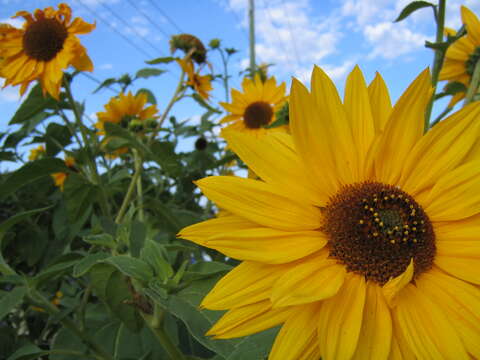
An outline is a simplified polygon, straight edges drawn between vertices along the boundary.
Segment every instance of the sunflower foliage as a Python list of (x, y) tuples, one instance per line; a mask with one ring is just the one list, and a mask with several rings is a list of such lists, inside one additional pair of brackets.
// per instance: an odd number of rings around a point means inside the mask
[[(457, 30), (444, 28), (446, 1), (413, 1), (402, 10), (396, 21), (402, 21), (417, 11), (432, 10), (438, 37), (425, 45), (433, 51), (432, 77), (424, 70), (392, 107), (386, 85), (378, 74), (368, 87), (358, 66), (348, 76), (345, 99), (341, 101), (331, 80), (320, 68), (314, 67), (311, 91), (294, 79), (291, 93), (271, 75), (275, 64), (260, 64), (241, 72), (241, 89), (229, 88), (233, 75), (229, 66), (237, 51), (214, 38), (206, 46), (193, 34), (177, 34), (170, 39), (171, 56), (147, 60), (145, 67), (102, 80), (92, 93), (117, 92), (97, 113), (94, 120), (86, 113), (86, 104), (71, 90), (83, 72), (92, 71), (94, 66), (78, 37), (94, 31), (95, 25), (73, 17), (67, 4), (15, 15), (26, 20), (23, 29), (0, 23), (0, 74), (6, 86), (18, 86), (23, 99), (0, 138), (0, 160), (8, 165), (0, 176), (0, 360), (50, 359), (55, 360), (201, 359), (222, 360), (371, 359), (480, 358), (480, 315), (478, 220), (480, 199), (470, 183), (479, 184), (478, 164), (480, 57), (480, 21), (466, 6), (460, 9), (463, 25)], [(157, 93), (149, 86), (163, 81), (166, 72), (179, 72), (176, 87)], [(198, 116), (181, 118), (177, 108), (186, 101)], [(432, 110), (437, 99), (451, 98), (444, 111)], [(465, 103), (460, 111), (447, 118), (460, 101)], [(422, 158), (424, 147), (434, 155)], [(463, 147), (456, 139), (461, 135), (466, 137)]]

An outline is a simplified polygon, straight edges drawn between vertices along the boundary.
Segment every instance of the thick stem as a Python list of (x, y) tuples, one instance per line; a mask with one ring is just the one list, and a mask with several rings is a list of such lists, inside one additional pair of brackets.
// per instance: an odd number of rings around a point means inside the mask
[(122, 203), (119, 211), (117, 216), (115, 220), (116, 223), (119, 224), (121, 223), (130, 203), (131, 200), (135, 190), (136, 185), (139, 180), (142, 170), (142, 165), (141, 161), (139, 162), (135, 161), (135, 170), (125, 196)]
[[(441, 49), (435, 49), (435, 53), (432, 72), (432, 86), (434, 91), (430, 100), (427, 106), (425, 117), (424, 132), (426, 132), (429, 128), (431, 115), (438, 81), (441, 68), (444, 60), (445, 50)], [(438, 10), (436, 18), (437, 24), (436, 39), (436, 43), (442, 43), (444, 36), (445, 13), (446, 7), (446, 0), (439, 0)]]
[[(139, 219), (142, 223), (144, 220), (143, 197), (142, 180), (141, 176), (139, 176), (136, 183), (137, 191), (137, 197), (139, 212), (138, 211), (139, 217)], [(141, 169), (142, 167), (142, 158), (139, 156), (138, 151), (134, 150), (134, 154), (135, 168), (137, 169)]]
[(474, 97), (476, 94), (478, 90), (480, 79), (480, 61), (477, 61), (472, 77), (469, 87), (467, 90), (465, 101), (463, 106), (465, 106), (472, 102)]
[(85, 332), (78, 327), (74, 322), (67, 317), (59, 317), (60, 310), (55, 306), (49, 302), (46, 298), (37, 291), (33, 289), (30, 289), (30, 300), (33, 304), (42, 308), (53, 317), (58, 317), (60, 318), (59, 322), (66, 328), (72, 332), (78, 337), (96, 354), (98, 359), (107, 360), (114, 360), (112, 356), (109, 354), (98, 344)]

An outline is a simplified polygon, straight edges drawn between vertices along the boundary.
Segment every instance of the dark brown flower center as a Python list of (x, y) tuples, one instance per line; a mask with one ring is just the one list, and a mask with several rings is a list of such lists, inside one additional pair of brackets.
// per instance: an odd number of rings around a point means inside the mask
[(245, 109), (243, 117), (244, 118), (245, 126), (252, 129), (257, 129), (270, 123), (272, 119), (273, 115), (273, 110), (271, 105), (267, 103), (262, 101), (258, 101), (251, 104)]
[(36, 21), (29, 25), (28, 26), (23, 37), (23, 45), (25, 52), (29, 57), (38, 61), (44, 61), (46, 62), (52, 60), (63, 48), (64, 43), (68, 35), (68, 33), (64, 25), (55, 19), (48, 19), (44, 18)]
[(323, 229), (329, 239), (330, 257), (337, 259), (346, 266), (347, 270), (353, 272), (364, 275), (367, 280), (371, 280), (383, 285), (391, 278), (401, 275), (406, 269), (412, 258), (414, 262), (414, 278), (423, 272), (431, 268), (436, 251), (435, 238), (432, 225), (427, 215), (416, 201), (409, 195), (396, 187), (375, 182), (366, 182), (344, 186), (336, 195), (332, 196), (323, 211), (325, 217)]

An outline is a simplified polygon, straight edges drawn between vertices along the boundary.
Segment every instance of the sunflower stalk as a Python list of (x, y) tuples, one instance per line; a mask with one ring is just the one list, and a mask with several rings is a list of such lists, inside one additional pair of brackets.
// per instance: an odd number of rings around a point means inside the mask
[[(142, 223), (144, 220), (143, 198), (142, 180), (141, 176), (140, 175), (137, 179), (136, 185), (137, 189), (137, 197), (139, 213), (138, 213), (140, 222), (141, 221)], [(136, 169), (140, 169), (142, 168), (143, 160), (139, 154), (137, 150), (134, 149), (134, 159), (135, 167)]]
[(119, 211), (115, 220), (115, 223), (119, 224), (121, 223), (130, 203), (133, 196), (142, 171), (142, 161), (134, 161), (134, 172), (126, 194), (124, 198)]
[(223, 83), (224, 85), (226, 102), (229, 102), (229, 85), (228, 81), (229, 77), (228, 72), (228, 61), (222, 49), (218, 48), (219, 53), (220, 53), (224, 69), (223, 79)]
[(473, 101), (474, 97), (478, 91), (480, 80), (480, 61), (477, 61), (472, 77), (469, 87), (468, 87), (464, 103), (463, 107), (467, 105)]
[[(444, 59), (446, 49), (435, 49), (435, 54), (433, 63), (432, 76), (432, 82), (433, 92), (430, 100), (427, 106), (425, 117), (424, 132), (427, 132), (430, 127), (430, 120), (432, 112), (440, 72)], [(442, 43), (444, 35), (445, 17), (446, 5), (446, 0), (439, 0), (438, 8), (435, 17), (437, 26), (436, 33), (436, 43)]]

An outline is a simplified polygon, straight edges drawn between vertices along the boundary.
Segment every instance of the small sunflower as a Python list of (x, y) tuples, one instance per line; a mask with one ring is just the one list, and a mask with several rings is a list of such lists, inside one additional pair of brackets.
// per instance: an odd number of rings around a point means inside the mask
[[(55, 186), (59, 187), (62, 192), (64, 188), (64, 184), (68, 176), (68, 173), (62, 172), (52, 173), (51, 175), (54, 181)], [(67, 156), (64, 161), (65, 161), (65, 165), (70, 169), (75, 170), (75, 160), (73, 157)]]
[(38, 159), (45, 155), (46, 151), (45, 146), (43, 145), (39, 145), (39, 146), (35, 148), (30, 150), (30, 153), (28, 159), (29, 161), (33, 161)]
[(95, 28), (95, 24), (88, 24), (78, 17), (71, 21), (71, 9), (67, 4), (61, 3), (56, 11), (52, 6), (43, 10), (37, 9), (33, 15), (25, 11), (19, 11), (14, 17), (22, 17), (26, 20), (22, 29), (4, 25), (0, 27), (0, 57), (4, 58), (0, 66), (0, 76), (5, 78), (4, 87), (10, 85), (20, 85), (20, 94), (23, 95), (32, 81), (40, 80), (44, 95), (47, 91), (52, 97), (58, 99), (64, 69), (71, 65), (81, 71), (93, 71), (93, 65), (91, 61), (76, 35), (89, 33)]
[[(454, 42), (448, 47), (442, 68), (439, 75), (439, 80), (447, 80), (450, 82), (458, 82), (464, 84), (468, 89), (476, 64), (480, 58), (480, 21), (473, 12), (466, 7), (462, 5), (461, 10), (462, 21), (466, 29), (467, 34)], [(451, 98), (449, 106), (452, 107), (466, 96), (465, 92), (459, 92)], [(452, 37), (456, 34), (455, 30), (447, 28), (445, 32)]]
[(194, 67), (192, 61), (188, 60), (177, 60), (182, 69), (187, 75), (188, 79), (185, 83), (190, 86), (204, 99), (208, 100), (209, 96), (209, 92), (213, 89), (211, 83), (211, 77), (208, 75), (203, 76), (194, 71)]
[[(134, 95), (130, 92), (126, 94), (122, 93), (116, 97), (112, 97), (108, 103), (104, 106), (105, 111), (97, 113), (97, 122), (94, 126), (99, 130), (98, 135), (105, 135), (104, 124), (107, 122), (118, 124), (123, 127), (137, 133), (143, 133), (148, 127), (156, 125), (155, 119), (157, 118), (158, 108), (154, 105), (146, 106), (147, 102), (147, 96), (144, 92)], [(119, 148), (110, 157), (114, 158), (117, 156), (127, 152), (128, 148)], [(108, 142), (110, 138), (104, 139), (104, 144)]]
[(244, 78), (242, 83), (243, 93), (235, 89), (231, 89), (232, 103), (220, 103), (222, 107), (230, 113), (221, 120), (220, 123), (232, 123), (224, 129), (233, 130), (246, 131), (251, 133), (260, 133), (264, 131), (263, 128), (276, 121), (275, 113), (282, 108), (287, 100), (285, 93), (285, 82), (277, 86), (276, 79), (272, 77), (262, 82), (258, 73), (254, 79)]
[(316, 67), (313, 72), (310, 92), (297, 80), (293, 80), (290, 98), (291, 135), (275, 131), (257, 139), (240, 132), (229, 132), (226, 137), (229, 146), (262, 180), (225, 176), (208, 177), (197, 182), (204, 194), (229, 214), (181, 230), (179, 237), (219, 251), (243, 262), (218, 282), (203, 300), (201, 307), (216, 310), (228, 310), (207, 334), (221, 339), (245, 336), (282, 324), (270, 354), (269, 360), (324, 359), (480, 359), (480, 172), (480, 104), (472, 103), (446, 119), (425, 134), (423, 127), (425, 109), (432, 95), (430, 74), (427, 69), (410, 85), (392, 108), (386, 85), (379, 74), (368, 87), (358, 66), (348, 75), (343, 104), (333, 83), (323, 71)]

